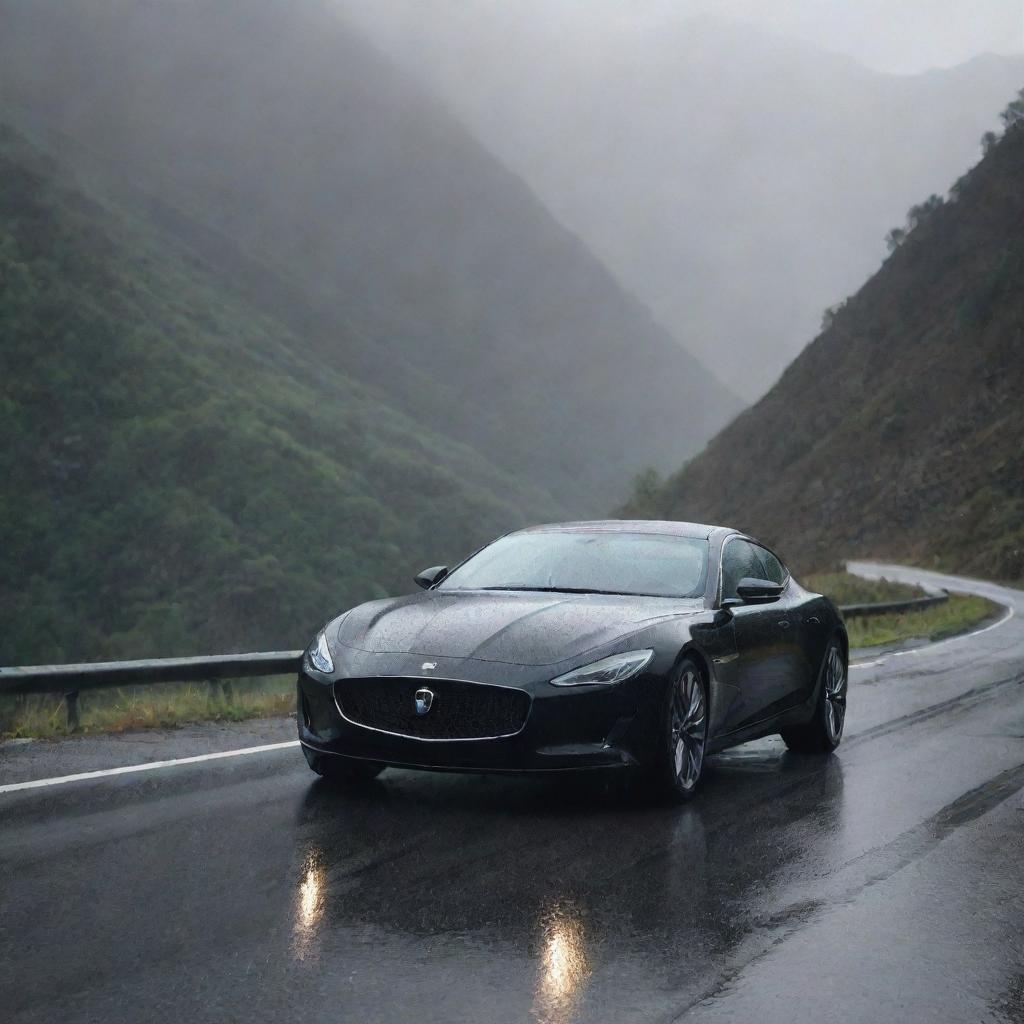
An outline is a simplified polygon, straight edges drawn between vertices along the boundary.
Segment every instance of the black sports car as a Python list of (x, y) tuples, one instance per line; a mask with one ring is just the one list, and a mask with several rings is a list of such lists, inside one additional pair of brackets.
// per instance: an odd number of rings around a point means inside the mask
[(803, 590), (773, 551), (732, 529), (686, 523), (614, 520), (538, 526), (501, 537), (454, 567), (429, 568), (415, 578), (424, 593), (364, 603), (329, 622), (306, 651), (298, 683), (298, 729), (303, 751), (312, 770), (333, 779), (372, 778), (387, 766), (453, 771), (518, 772), (621, 767), (643, 768), (672, 793), (688, 798), (700, 782), (706, 753), (778, 732), (790, 748), (828, 753), (840, 743), (846, 709), (848, 640), (840, 614), (828, 598)]

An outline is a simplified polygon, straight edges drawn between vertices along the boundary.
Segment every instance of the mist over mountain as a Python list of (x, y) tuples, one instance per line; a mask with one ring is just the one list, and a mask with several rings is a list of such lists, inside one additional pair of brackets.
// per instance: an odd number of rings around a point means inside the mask
[(300, 646), (328, 613), (366, 599), (411, 589), (411, 574), (429, 562), (457, 559), (499, 532), (563, 511), (549, 493), (493, 466), (484, 454), (425, 427), (337, 368), (317, 363), (287, 325), (259, 311), (188, 246), (89, 193), (20, 134), (0, 123), (0, 409), (4, 438), (0, 458), (0, 663), (15, 664)]
[(789, 366), (777, 384), (710, 443), (707, 449), (662, 486), (649, 486), (637, 494), (628, 511), (633, 514), (731, 523), (775, 544), (801, 568), (824, 567), (851, 556), (878, 556), (953, 568), (986, 578), (1024, 579), (1024, 248), (1024, 124), (1009, 129), (983, 160), (953, 186), (952, 199), (929, 210), (877, 273), (839, 310), (826, 330)]
[(131, 208), (193, 249), (255, 306), (286, 325), (311, 363), (358, 380), (425, 427), (472, 446), (502, 471), (548, 492), (563, 509), (581, 514), (602, 510), (640, 466), (672, 466), (693, 452), (741, 406), (737, 399), (687, 353), (574, 237), (446, 111), (340, 21), (335, 4), (319, 0), (252, 4), (243, 0), (40, 0), (1, 0), (0, 95), (8, 114), (87, 180), (90, 190)]
[(854, 290), (885, 256), (884, 236), (914, 202), (944, 187), (979, 154), (979, 136), (997, 125), (996, 113), (1024, 79), (1024, 57), (983, 56), (955, 68), (905, 76), (877, 73), (845, 57), (744, 24), (710, 16), (682, 18), (672, 5), (472, 2), (457, 4), (396, 0), (367, 4), (346, 0), (346, 8), (407, 68), (439, 91), (489, 148), (528, 182), (562, 222), (577, 233), (678, 339), (747, 400), (758, 397), (819, 328), (823, 310)]

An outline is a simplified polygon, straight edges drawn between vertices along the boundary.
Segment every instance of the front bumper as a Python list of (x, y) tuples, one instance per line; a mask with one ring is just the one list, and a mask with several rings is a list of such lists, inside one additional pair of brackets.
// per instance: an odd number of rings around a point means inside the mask
[[(642, 675), (614, 687), (553, 688), (546, 678), (510, 680), (504, 675), (500, 684), (493, 677), (493, 668), (485, 671), (491, 678), (475, 682), (480, 686), (499, 685), (519, 688), (530, 696), (530, 708), (521, 727), (514, 734), (489, 738), (427, 739), (383, 731), (348, 720), (342, 713), (335, 689), (336, 681), (344, 702), (345, 679), (336, 680), (307, 669), (298, 675), (298, 736), (308, 756), (332, 755), (384, 763), (390, 766), (443, 771), (524, 773), (627, 766), (648, 760), (645, 694), (653, 692), (655, 683)], [(445, 678), (421, 677), (423, 685), (444, 685)], [(459, 680), (465, 684), (465, 672), (459, 672)]]

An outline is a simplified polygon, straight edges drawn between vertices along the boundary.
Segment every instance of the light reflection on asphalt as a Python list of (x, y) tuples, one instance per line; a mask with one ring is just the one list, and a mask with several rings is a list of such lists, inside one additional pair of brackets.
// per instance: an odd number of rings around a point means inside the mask
[(555, 906), (541, 917), (541, 947), (533, 1010), (534, 1017), (541, 1024), (566, 1024), (573, 1019), (591, 970), (586, 948), (584, 928), (578, 913), (568, 904), (560, 904)]
[(325, 875), (322, 863), (323, 858), (319, 849), (315, 847), (308, 855), (304, 864), (296, 898), (295, 927), (295, 951), (298, 959), (304, 959), (323, 914), (325, 897)]

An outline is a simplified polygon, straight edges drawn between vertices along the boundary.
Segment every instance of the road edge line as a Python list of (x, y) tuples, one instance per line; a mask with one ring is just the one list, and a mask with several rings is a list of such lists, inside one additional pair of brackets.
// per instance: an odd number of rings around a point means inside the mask
[(273, 751), (300, 746), (298, 739), (276, 743), (197, 755), (182, 758), (158, 761), (30, 781), (0, 785), (0, 794), (66, 784), (75, 782), (154, 770)]

